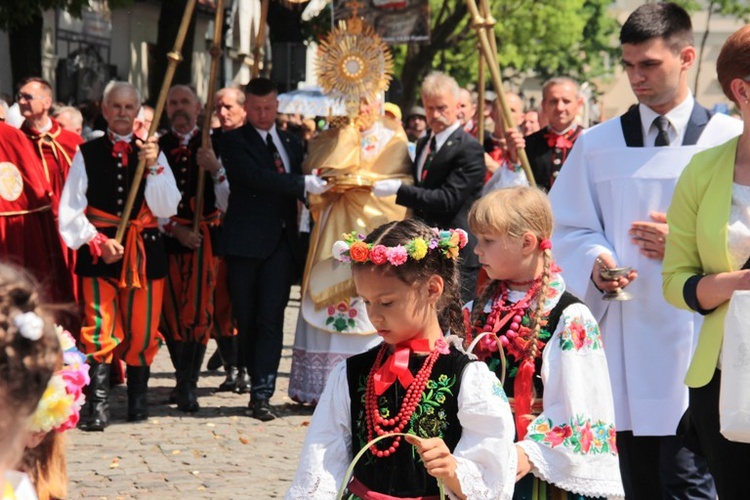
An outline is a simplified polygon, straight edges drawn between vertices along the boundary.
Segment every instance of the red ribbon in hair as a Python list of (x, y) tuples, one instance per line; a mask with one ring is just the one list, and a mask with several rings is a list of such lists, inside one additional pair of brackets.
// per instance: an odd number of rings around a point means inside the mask
[(397, 380), (401, 383), (402, 387), (407, 388), (412, 382), (414, 378), (409, 369), (409, 356), (412, 351), (423, 352), (429, 352), (430, 348), (429, 339), (415, 339), (400, 343), (394, 347), (394, 351), (376, 372), (373, 376), (375, 394), (380, 396)]
[(544, 238), (539, 243), (539, 248), (542, 250), (551, 250), (552, 248), (552, 243), (550, 239)]

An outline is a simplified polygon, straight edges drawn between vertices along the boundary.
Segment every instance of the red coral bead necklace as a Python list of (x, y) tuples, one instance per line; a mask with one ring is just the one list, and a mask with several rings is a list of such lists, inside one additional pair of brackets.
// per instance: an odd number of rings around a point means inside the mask
[[(404, 431), (422, 396), (436, 360), (440, 354), (439, 349), (434, 349), (426, 358), (423, 365), (414, 377), (407, 390), (398, 413), (392, 418), (383, 418), (378, 407), (378, 398), (374, 386), (374, 375), (382, 363), (389, 346), (384, 343), (379, 351), (368, 376), (365, 397), (365, 411), (368, 442), (377, 437), (390, 433), (400, 433)], [(370, 452), (378, 458), (387, 457), (394, 453), (401, 443), (401, 436), (394, 436), (390, 446), (385, 449), (378, 449), (377, 443), (370, 446)]]

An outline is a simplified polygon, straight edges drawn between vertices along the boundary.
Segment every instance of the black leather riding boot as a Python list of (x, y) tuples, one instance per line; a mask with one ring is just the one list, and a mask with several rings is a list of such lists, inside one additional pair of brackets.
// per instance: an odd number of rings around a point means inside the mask
[(127, 419), (130, 422), (142, 421), (148, 419), (148, 402), (147, 398), (148, 388), (148, 382), (150, 375), (150, 366), (135, 366), (127, 365), (127, 377), (128, 408)]
[(81, 411), (81, 419), (77, 427), (84, 431), (103, 431), (109, 424), (109, 411), (108, 398), (110, 386), (110, 364), (96, 363), (89, 363), (89, 368), (90, 384), (85, 388), (86, 401)]

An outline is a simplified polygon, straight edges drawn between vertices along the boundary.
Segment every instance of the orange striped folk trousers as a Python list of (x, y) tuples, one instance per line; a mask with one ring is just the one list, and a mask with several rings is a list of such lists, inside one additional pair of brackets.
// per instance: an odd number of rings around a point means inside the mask
[[(200, 253), (191, 252), (169, 255), (167, 280), (165, 285), (160, 327), (161, 333), (177, 342), (197, 342), (206, 345), (212, 333), (214, 322), (214, 292), (218, 262), (218, 258), (212, 258), (208, 264)], [(196, 268), (194, 261), (195, 258), (201, 259)], [(208, 269), (200, 269), (204, 265), (208, 265)]]
[(164, 279), (148, 280), (142, 288), (118, 288), (118, 279), (82, 277), (82, 299), (84, 307), (84, 321), (79, 342), (89, 361), (100, 363), (112, 363), (115, 348), (120, 357), (130, 366), (150, 366), (159, 348), (160, 340), (158, 328), (164, 284)]
[(232, 337), (237, 335), (237, 329), (233, 317), (228, 285), (228, 274), (226, 262), (220, 258), (216, 280), (216, 284), (214, 294), (214, 321), (213, 338)]

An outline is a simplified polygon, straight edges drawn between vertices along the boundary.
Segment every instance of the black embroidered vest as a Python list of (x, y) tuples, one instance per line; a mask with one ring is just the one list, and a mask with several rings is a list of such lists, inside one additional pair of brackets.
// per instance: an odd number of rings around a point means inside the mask
[[(195, 196), (197, 189), (198, 176), (201, 171), (197, 163), (197, 152), (202, 143), (202, 133), (196, 133), (189, 141), (187, 147), (190, 153), (186, 154), (180, 148), (180, 138), (173, 133), (168, 133), (159, 138), (159, 147), (167, 158), (181, 194), (181, 198), (176, 216), (190, 221), (194, 219)], [(216, 212), (216, 200), (212, 176), (207, 172), (203, 172), (204, 178), (204, 196), (203, 215), (207, 216)], [(166, 238), (167, 254), (194, 252), (193, 250), (182, 245), (175, 238)], [(218, 225), (211, 228), (211, 242), (215, 250), (218, 239)]]
[[(463, 369), (472, 360), (451, 346), (449, 354), (439, 356), (435, 363), (426, 388), (405, 432), (412, 433), (424, 438), (441, 437), (452, 452), (461, 437), (461, 428), (458, 418), (458, 397)], [(377, 458), (369, 451), (362, 456), (354, 470), (354, 477), (372, 490), (399, 497), (410, 497), (439, 495), (436, 479), (427, 473), (416, 450), (403, 439), (395, 454), (388, 457)], [(351, 401), (352, 457), (367, 443), (367, 429), (365, 419), (365, 393), (367, 377), (378, 353), (380, 345), (362, 354), (347, 359), (347, 377)], [(379, 399), (379, 406), (384, 417), (388, 414), (392, 419), (399, 412), (406, 390), (396, 381)], [(423, 366), (426, 356), (410, 354), (409, 370), (414, 374)], [(380, 443), (381, 450), (391, 441), (387, 439)]]
[[(132, 151), (128, 159), (128, 167), (118, 166), (119, 161), (112, 156), (112, 143), (106, 135), (81, 145), (80, 150), (83, 156), (88, 182), (86, 194), (88, 206), (95, 208), (116, 216), (121, 217), (138, 163), (138, 147), (131, 141)], [(142, 233), (146, 252), (146, 272), (148, 279), (159, 279), (166, 275), (167, 268), (163, 237), (157, 228), (144, 229)], [(106, 264), (101, 258), (94, 264), (88, 245), (82, 245), (77, 252), (76, 275), (87, 277), (98, 277), (119, 278), (122, 266), (122, 260), (112, 264)], [(145, 180), (140, 184), (129, 220), (135, 219), (144, 202)], [(115, 237), (117, 228), (98, 228), (98, 231), (111, 238)]]

